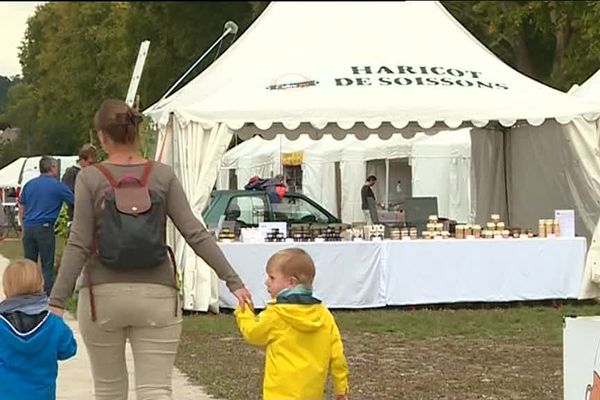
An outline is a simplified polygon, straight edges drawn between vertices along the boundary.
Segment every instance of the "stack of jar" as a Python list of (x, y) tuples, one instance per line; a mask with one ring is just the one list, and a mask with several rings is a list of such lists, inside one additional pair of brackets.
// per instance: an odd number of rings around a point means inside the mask
[(284, 242), (285, 240), (284, 234), (279, 231), (280, 230), (276, 228), (271, 230), (271, 232), (268, 232), (265, 239), (265, 242)]
[(312, 241), (311, 231), (309, 227), (305, 225), (299, 225), (295, 226), (292, 226), (291, 229), (290, 235), (288, 235), (288, 239), (290, 237), (292, 238), (294, 242), (308, 242)]
[(482, 236), (485, 238), (510, 238), (510, 230), (506, 229), (505, 223), (500, 220), (500, 216), (497, 214), (491, 214), (491, 221), (486, 224), (487, 229), (482, 231)]
[(362, 229), (356, 228), (352, 228), (347, 230), (348, 235), (346, 235), (350, 238), (347, 240), (354, 240), (358, 241), (364, 239), (364, 228)]
[(462, 239), (466, 238), (470, 239), (473, 238), (478, 239), (481, 237), (482, 229), (480, 225), (457, 225), (455, 228), (455, 239)]
[(409, 228), (408, 227), (400, 228), (396, 228), (398, 227), (394, 228), (390, 228), (390, 239), (393, 240), (397, 240), (410, 239), (414, 240), (417, 239), (417, 229), (413, 227)]
[(319, 237), (324, 239), (327, 242), (337, 242), (341, 241), (341, 231), (335, 228), (331, 227), (327, 227), (326, 229), (322, 231), (321, 235)]
[(449, 230), (445, 229), (444, 224), (438, 221), (437, 215), (429, 215), (428, 222), (426, 226), (427, 230), (422, 233), (424, 239), (432, 239), (439, 238), (446, 239), (450, 237)]
[(364, 228), (366, 229), (366, 234), (365, 236), (370, 240), (383, 240), (384, 238), (385, 230), (385, 226), (383, 225), (368, 225)]
[(414, 240), (418, 238), (417, 228), (416, 227), (412, 227), (410, 228), (409, 229), (409, 235), (408, 235), (411, 240)]
[(557, 220), (549, 219), (545, 220), (540, 218), (538, 226), (538, 237), (542, 238), (549, 237), (560, 237), (560, 226)]
[(234, 242), (235, 240), (235, 234), (231, 229), (227, 228), (223, 228), (219, 234), (219, 236), (218, 241), (226, 243), (230, 242)]

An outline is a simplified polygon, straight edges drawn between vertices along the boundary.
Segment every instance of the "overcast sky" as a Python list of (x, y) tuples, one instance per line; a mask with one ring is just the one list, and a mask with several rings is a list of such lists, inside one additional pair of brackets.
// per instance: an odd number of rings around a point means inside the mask
[(26, 28), (27, 19), (34, 14), (35, 7), (45, 2), (6, 2), (0, 1), (0, 75), (9, 76), (21, 74), (21, 67), (18, 60), (18, 49), (23, 39)]

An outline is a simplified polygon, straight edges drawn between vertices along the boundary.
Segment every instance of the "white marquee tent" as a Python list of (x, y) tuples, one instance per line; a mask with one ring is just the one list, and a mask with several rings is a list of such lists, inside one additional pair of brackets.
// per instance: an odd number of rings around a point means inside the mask
[[(509, 154), (512, 170), (509, 175), (511, 198), (512, 218), (526, 225), (535, 226), (536, 218), (551, 217), (556, 209), (575, 209), (577, 234), (591, 239), (600, 217), (600, 156), (598, 120), (588, 121), (579, 117), (562, 126), (554, 121), (546, 121), (541, 129), (525, 126), (514, 128), (510, 139)], [(600, 102), (600, 73), (597, 72), (580, 86), (575, 86), (568, 92), (575, 97)]]
[[(511, 129), (515, 124), (528, 125), (532, 133), (547, 120), (567, 123), (577, 117), (597, 119), (600, 105), (562, 93), (524, 76), (502, 62), (471, 35), (437, 2), (402, 2), (362, 2), (334, 3), (272, 2), (248, 30), (216, 61), (184, 87), (146, 111), (160, 126), (158, 159), (172, 164), (183, 183), (195, 213), (199, 216), (217, 177), (218, 166), (234, 131), (241, 135), (260, 134), (270, 139), (281, 133), (294, 140), (304, 133), (316, 140), (328, 134), (339, 140), (350, 133), (363, 140), (373, 133), (387, 139), (396, 132), (411, 137), (417, 130), (430, 132), (472, 124), (472, 146), (478, 218), (485, 218), (492, 212), (499, 212), (508, 218), (519, 210), (507, 206), (512, 203), (510, 143)], [(178, 236), (173, 235), (170, 240), (175, 244), (180, 266), (184, 266), (188, 283), (184, 282), (184, 308), (206, 310), (215, 300), (214, 285), (200, 261)], [(555, 190), (570, 190), (566, 186)]]
[[(340, 142), (328, 136), (318, 141), (303, 137), (292, 141), (282, 136), (274, 141), (255, 137), (233, 148), (224, 155), (220, 168), (217, 189), (230, 189), (230, 171), (234, 170), (237, 176), (237, 189), (241, 189), (253, 175), (268, 177), (281, 172), (281, 154), (300, 151), (304, 154), (301, 167), (303, 171), (303, 192), (337, 215), (335, 164), (340, 162), (340, 169), (347, 173), (341, 175), (341, 192), (345, 201), (341, 201), (341, 216), (343, 221), (349, 222), (362, 220), (363, 215), (360, 209), (360, 189), (367, 175), (374, 174), (379, 178), (375, 188), (377, 199), (384, 200), (387, 194), (391, 200), (394, 195), (386, 192), (386, 164), (383, 160), (388, 160), (389, 186), (391, 192), (400, 173), (389, 161), (404, 159), (411, 165), (411, 187), (414, 196), (434, 196), (438, 198), (439, 214), (463, 221), (469, 221), (474, 213), (471, 202), (471, 169), (470, 128), (454, 132), (445, 132), (430, 136), (420, 133), (409, 139), (398, 134), (387, 140), (373, 136), (363, 142), (350, 135)], [(367, 163), (375, 160), (381, 163)]]
[(0, 188), (16, 188), (19, 183), (19, 178), (21, 174), (22, 169), (27, 157), (21, 157), (6, 166), (0, 170)]
[[(565, 147), (574, 155), (575, 163), (564, 169), (563, 174), (568, 177), (575, 177), (580, 178), (574, 183), (571, 195), (576, 205), (577, 219), (586, 230), (586, 235), (589, 241), (589, 247), (581, 290), (579, 298), (600, 298), (600, 286), (592, 281), (592, 269), (600, 263), (600, 143), (600, 127), (597, 121), (587, 121), (580, 119), (562, 127), (568, 134), (567, 139), (560, 143), (558, 147)], [(595, 101), (600, 101), (600, 69), (581, 85), (574, 85), (569, 92), (575, 96)]]
[[(0, 170), (0, 188), (15, 188), (20, 185), (22, 186), (31, 179), (39, 175), (39, 162), (42, 156), (34, 156), (30, 157), (21, 157), (6, 166)], [(76, 164), (78, 156), (54, 156), (59, 162), (59, 174), (63, 175), (66, 169)]]

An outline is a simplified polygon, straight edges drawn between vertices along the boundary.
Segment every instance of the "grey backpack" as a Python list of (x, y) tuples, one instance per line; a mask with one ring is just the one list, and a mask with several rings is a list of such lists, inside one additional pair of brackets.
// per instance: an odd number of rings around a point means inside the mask
[(106, 267), (117, 269), (143, 269), (152, 268), (164, 262), (167, 256), (166, 235), (166, 212), (164, 203), (159, 196), (148, 188), (148, 180), (154, 164), (149, 160), (145, 165), (141, 177), (125, 175), (117, 181), (105, 165), (100, 164), (94, 165), (104, 176), (110, 184), (104, 199), (99, 232), (97, 240), (97, 249), (100, 260)]

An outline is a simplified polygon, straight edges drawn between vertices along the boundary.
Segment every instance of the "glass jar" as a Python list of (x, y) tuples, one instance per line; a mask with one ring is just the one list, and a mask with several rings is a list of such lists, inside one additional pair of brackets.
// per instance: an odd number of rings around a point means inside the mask
[(554, 231), (553, 229), (554, 225), (554, 221), (552, 220), (546, 220), (545, 223), (546, 236), (553, 235), (554, 235)]
[(546, 225), (544, 220), (539, 220), (538, 229), (538, 237), (543, 238), (547, 237), (546, 236)]
[(560, 237), (560, 233), (561, 233), (560, 229), (560, 225), (558, 221), (554, 219), (553, 230), (556, 237)]
[(480, 225), (473, 225), (473, 234), (474, 238), (478, 239), (481, 238), (482, 229)]

